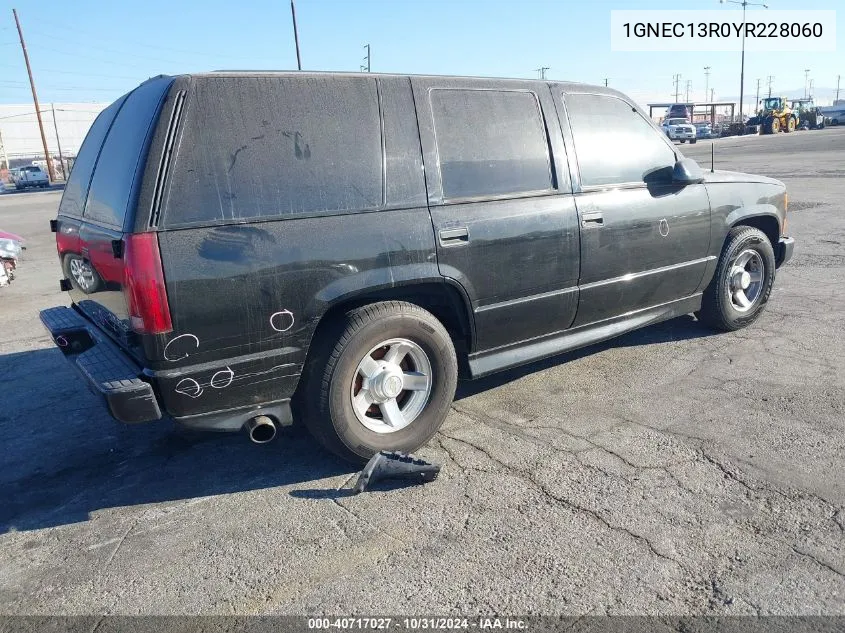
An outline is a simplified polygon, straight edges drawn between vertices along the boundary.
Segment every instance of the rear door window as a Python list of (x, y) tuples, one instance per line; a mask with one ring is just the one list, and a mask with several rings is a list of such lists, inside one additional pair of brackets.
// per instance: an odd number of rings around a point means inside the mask
[(444, 198), (450, 199), (498, 196), (550, 190), (552, 186), (549, 149), (545, 129), (536, 95), (521, 91), (434, 89), (430, 94)]
[(83, 212), (94, 167), (108, 129), (126, 98), (124, 95), (100, 113), (94, 121), (80, 148), (76, 158), (63, 194), (59, 209), (59, 214), (77, 217), (81, 217)]
[(581, 185), (587, 187), (613, 184), (640, 183), (669, 174), (675, 162), (675, 153), (663, 135), (644, 119), (631, 105), (616, 97), (605, 95), (581, 94), (566, 94), (565, 99), (581, 177)]
[(376, 80), (365, 78), (260, 76), (256, 77), (202, 77), (195, 80), (164, 209), (164, 222), (167, 227), (344, 212), (378, 209), (384, 205), (382, 136)]
[(84, 217), (111, 226), (122, 228), (135, 191), (136, 175), (140, 174), (151, 131), (156, 122), (164, 97), (173, 78), (163, 77), (146, 82), (129, 94), (109, 130), (98, 159), (88, 194)]

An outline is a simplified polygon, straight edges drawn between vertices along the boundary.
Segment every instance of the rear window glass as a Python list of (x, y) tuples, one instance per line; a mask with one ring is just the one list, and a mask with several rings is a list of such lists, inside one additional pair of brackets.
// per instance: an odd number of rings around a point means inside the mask
[(74, 162), (59, 208), (60, 214), (78, 217), (82, 215), (84, 208), (92, 173), (103, 141), (114, 118), (127, 96), (123, 96), (100, 113), (93, 123), (86, 136)]
[(456, 198), (490, 196), (547, 190), (551, 188), (551, 176), (549, 154), (545, 130), (536, 96), (532, 93), (512, 91), (436, 89), (431, 92), (431, 98), (444, 198)]
[(117, 227), (123, 227), (141, 157), (146, 147), (150, 131), (156, 119), (166, 91), (173, 79), (167, 77), (146, 82), (130, 93), (112, 125), (102, 149), (91, 183), (84, 217)]
[(378, 96), (374, 79), (325, 77), (225, 77), (196, 79), (172, 175), (164, 214), (166, 226), (345, 211), (350, 212), (377, 208), (383, 205), (382, 133), (380, 127)]

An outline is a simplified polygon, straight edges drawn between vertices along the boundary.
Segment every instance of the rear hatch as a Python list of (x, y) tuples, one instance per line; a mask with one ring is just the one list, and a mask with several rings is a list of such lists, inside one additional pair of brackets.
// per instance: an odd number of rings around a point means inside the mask
[[(139, 361), (145, 360), (138, 332), (150, 332), (149, 315), (139, 314), (139, 293), (156, 294), (155, 266), (158, 250), (156, 233), (133, 234), (140, 191), (152, 140), (162, 109), (174, 78), (157, 76), (119, 99), (100, 114), (93, 124), (80, 149), (60, 204), (56, 226), (58, 250), (71, 299), (78, 310)], [(158, 313), (152, 332), (166, 330), (170, 323), (165, 294), (156, 306)]]

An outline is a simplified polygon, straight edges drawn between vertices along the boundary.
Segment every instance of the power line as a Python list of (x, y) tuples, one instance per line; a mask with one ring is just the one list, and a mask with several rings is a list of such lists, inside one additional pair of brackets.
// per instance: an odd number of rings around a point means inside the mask
[[(103, 92), (121, 93), (129, 91), (128, 89), (116, 87), (114, 88), (94, 87), (74, 86), (69, 86), (49, 87), (49, 86), (43, 90), (46, 92), (53, 91), (60, 91)], [(7, 86), (6, 88), (10, 90), (19, 89), (26, 89), (26, 85), (22, 86)]]
[[(72, 50), (55, 48), (49, 46), (39, 45), (39, 51), (48, 51), (62, 54), (64, 56), (96, 61), (103, 64), (117, 65), (127, 67), (138, 67), (137, 64), (128, 63), (111, 59), (105, 59), (100, 56), (85, 55)], [(164, 61), (165, 63), (174, 64), (174, 60), (155, 60), (158, 61)]]
[(189, 54), (200, 56), (208, 56), (209, 52), (204, 52), (170, 47), (153, 44), (139, 40), (128, 39), (121, 37), (112, 37), (105, 35), (100, 31), (95, 32), (90, 30), (73, 28), (71, 32), (66, 25), (43, 19), (39, 14), (38, 24), (57, 27), (67, 32), (79, 33), (83, 35), (87, 35), (98, 38), (100, 40), (108, 40), (149, 48)]
[[(153, 57), (145, 55), (140, 55), (133, 51), (122, 50), (106, 47), (96, 44), (85, 42), (84, 46), (87, 49), (101, 50), (108, 53), (130, 56), (133, 58), (142, 59), (159, 62), (172, 63), (172, 58), (167, 59), (158, 57)], [(77, 45), (81, 45), (80, 40), (50, 34), (29, 28), (29, 30), (53, 40), (59, 40)], [(39, 49), (46, 47), (39, 45)]]
[[(144, 72), (134, 76), (94, 73), (57, 69), (39, 68), (39, 73), (49, 73), (75, 75), (87, 77), (97, 77), (121, 79), (130, 79), (136, 81), (144, 76)], [(0, 67), (7, 68), (19, 69), (19, 65), (5, 64), (0, 64)]]

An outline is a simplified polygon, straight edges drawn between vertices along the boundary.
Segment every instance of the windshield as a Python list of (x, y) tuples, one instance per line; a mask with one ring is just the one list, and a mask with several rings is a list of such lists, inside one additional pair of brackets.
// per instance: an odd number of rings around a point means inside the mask
[(780, 98), (768, 98), (763, 100), (763, 108), (768, 110), (773, 109), (779, 109), (780, 105)]
[(671, 125), (677, 125), (688, 124), (688, 120), (681, 118), (673, 118), (668, 120), (668, 124)]

